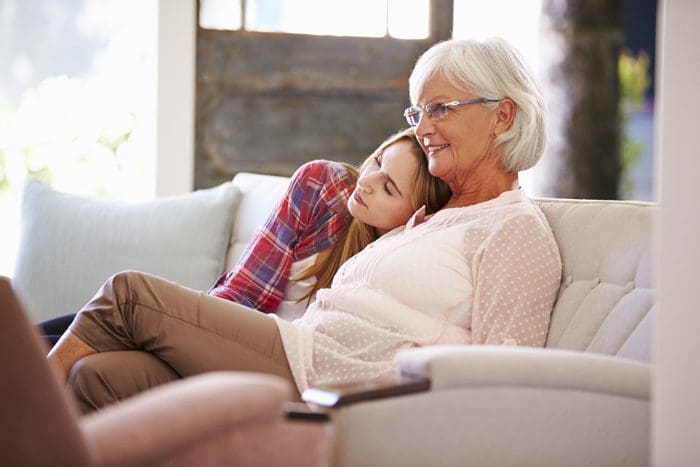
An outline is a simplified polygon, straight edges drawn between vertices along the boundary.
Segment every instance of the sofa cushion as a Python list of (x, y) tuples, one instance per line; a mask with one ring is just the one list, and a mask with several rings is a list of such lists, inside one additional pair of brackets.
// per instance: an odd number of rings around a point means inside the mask
[(148, 202), (132, 203), (91, 199), (59, 192), (37, 181), (28, 181), (24, 188), (21, 212), (21, 238), (13, 281), (14, 286), (35, 320), (42, 320), (77, 311), (89, 300), (105, 280), (114, 273), (127, 269), (143, 270), (195, 289), (207, 289), (223, 271), (232, 223), (239, 197), (239, 190), (229, 182), (214, 188)]
[(560, 250), (563, 265), (562, 282), (554, 308), (546, 346), (555, 348), (586, 351), (620, 356), (646, 362), (650, 362), (651, 318), (655, 304), (655, 297), (651, 276), (651, 255), (652, 221), (656, 209), (654, 204), (641, 202), (550, 199), (543, 199), (537, 201), (548, 220)]
[(264, 225), (270, 214), (283, 196), (290, 181), (288, 177), (249, 173), (242, 172), (237, 174), (232, 181), (241, 194), (241, 199), (234, 220), (226, 263), (227, 271), (233, 267), (245, 249), (247, 244), (258, 228)]

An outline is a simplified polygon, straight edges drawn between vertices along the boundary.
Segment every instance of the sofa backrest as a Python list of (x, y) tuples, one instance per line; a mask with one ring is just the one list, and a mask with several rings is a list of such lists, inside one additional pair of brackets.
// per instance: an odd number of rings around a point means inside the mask
[(646, 362), (650, 362), (651, 322), (655, 299), (652, 283), (651, 244), (652, 221), (656, 209), (653, 204), (637, 202), (542, 199), (536, 201), (549, 221), (559, 247), (563, 265), (562, 282), (554, 309), (546, 347), (596, 352), (624, 357)]
[[(651, 315), (655, 302), (651, 279), (651, 240), (652, 218), (656, 208), (650, 203), (553, 199), (538, 199), (536, 201), (549, 221), (560, 249), (563, 265), (562, 282), (554, 309), (546, 347), (596, 352), (650, 362)], [(262, 225), (287, 186), (289, 179), (285, 177), (244, 173), (238, 173), (232, 181), (242, 194), (234, 224), (226, 269), (232, 267), (255, 230)]]
[(281, 198), (289, 182), (289, 178), (285, 177), (269, 175), (248, 173), (238, 173), (233, 179), (233, 183), (238, 189), (241, 196), (234, 219), (229, 247), (227, 254), (224, 270), (228, 271), (234, 266), (237, 260), (243, 252), (249, 240), (257, 229), (264, 224), (276, 204)]

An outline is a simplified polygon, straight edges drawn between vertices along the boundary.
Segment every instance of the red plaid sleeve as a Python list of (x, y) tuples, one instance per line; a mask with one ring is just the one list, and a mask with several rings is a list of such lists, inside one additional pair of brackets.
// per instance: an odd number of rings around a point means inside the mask
[(318, 252), (334, 244), (352, 219), (347, 210), (347, 201), (354, 188), (354, 177), (342, 164), (320, 160), (306, 163), (295, 172), (285, 194), (262, 227), (254, 235), (235, 267), (219, 278), (208, 294), (236, 302), (267, 313), (274, 312), (282, 300), (289, 279), (292, 263)]

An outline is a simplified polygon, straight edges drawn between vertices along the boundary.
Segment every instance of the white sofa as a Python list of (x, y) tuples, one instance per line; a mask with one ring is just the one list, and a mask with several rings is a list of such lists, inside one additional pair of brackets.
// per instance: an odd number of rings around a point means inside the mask
[[(430, 379), (430, 390), (397, 397), (383, 397), (329, 409), (335, 438), (333, 466), (372, 466), (640, 466), (649, 464), (650, 410), (650, 352), (651, 322), (655, 301), (651, 275), (651, 232), (655, 206), (649, 203), (543, 199), (537, 201), (550, 223), (562, 254), (563, 276), (545, 349), (474, 346), (432, 347), (405, 351), (396, 358), (400, 373)], [(283, 189), (285, 181), (280, 177), (240, 174), (233, 180), (244, 194), (234, 224), (231, 258), (235, 257)]]
[[(563, 277), (545, 349), (461, 346), (416, 349), (399, 354), (396, 365), (400, 373), (430, 380), (430, 389), (398, 397), (379, 398), (328, 408), (334, 429), (333, 464), (339, 466), (429, 465), (522, 466), (637, 466), (649, 463), (650, 371), (650, 324), (655, 301), (651, 277), (651, 230), (655, 207), (648, 203), (543, 199), (538, 201), (552, 227), (562, 255)], [(235, 191), (230, 239), (221, 270), (231, 267), (256, 228), (263, 222), (286, 186), (287, 178), (241, 173), (232, 182)], [(25, 293), (43, 293), (24, 279)]]

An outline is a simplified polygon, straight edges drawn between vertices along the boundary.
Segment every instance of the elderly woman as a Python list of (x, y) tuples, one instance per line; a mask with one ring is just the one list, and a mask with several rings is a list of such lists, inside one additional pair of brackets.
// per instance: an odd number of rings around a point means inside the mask
[[(122, 284), (122, 295), (95, 305), (92, 312), (80, 312), (76, 321), (84, 329), (92, 327), (84, 346), (57, 349), (62, 361), (71, 363), (95, 351), (141, 349), (168, 365), (179, 376), (220, 369), (238, 369), (234, 362), (245, 361), (251, 351), (247, 343), (269, 338), (266, 334), (278, 332), (282, 349), (272, 346), (267, 351), (277, 359), (253, 370), (280, 374), (279, 368), (285, 367), (300, 393), (310, 386), (376, 378), (394, 371), (393, 359), (402, 349), (438, 344), (494, 344), (542, 346), (546, 338), (551, 310), (560, 281), (561, 265), (556, 243), (543, 215), (518, 187), (518, 172), (534, 165), (540, 157), (544, 146), (543, 99), (532, 76), (517, 52), (503, 41), (447, 41), (434, 46), (419, 58), (410, 80), (412, 106), (404, 113), (427, 157), (430, 173), (447, 182), (453, 194), (444, 208), (429, 216), (419, 209), (405, 225), (390, 231), (340, 266), (330, 288), (320, 290), (302, 318), (291, 322), (231, 303), (216, 307), (210, 301), (219, 299), (187, 291), (174, 292), (179, 286), (162, 281), (135, 289), (164, 288), (182, 301), (172, 310), (149, 295), (131, 296), (132, 285)], [(181, 358), (201, 345), (216, 345), (216, 358), (193, 365), (191, 359)], [(236, 323), (229, 335), (217, 334), (216, 338), (199, 339), (202, 329), (224, 320)], [(158, 323), (172, 320), (185, 322), (174, 337), (148, 334), (143, 329), (159, 329)], [(76, 391), (82, 399), (90, 399), (81, 380), (79, 361), (73, 370)], [(103, 374), (92, 379), (104, 385), (120, 384)], [(135, 275), (130, 281), (151, 280)]]
[[(518, 187), (518, 172), (532, 167), (542, 155), (545, 141), (543, 98), (532, 74), (517, 51), (503, 40), (494, 39), (486, 41), (447, 41), (432, 47), (420, 57), (409, 79), (410, 94), (413, 105), (404, 112), (428, 158), (430, 173), (447, 182), (453, 194), (444, 208), (421, 225), (404, 231), (403, 242), (412, 243), (414, 263), (431, 262), (425, 269), (423, 290), (433, 301), (420, 305), (432, 315), (439, 342), (454, 340), (474, 344), (509, 344), (541, 346), (545, 343), (551, 311), (560, 280), (561, 262), (553, 236), (544, 216)], [(430, 288), (441, 292), (431, 295)]]

